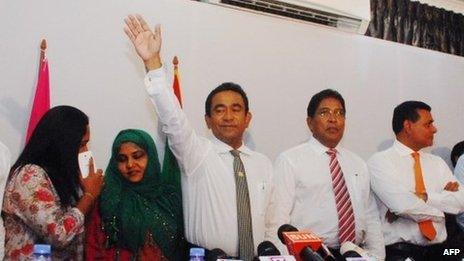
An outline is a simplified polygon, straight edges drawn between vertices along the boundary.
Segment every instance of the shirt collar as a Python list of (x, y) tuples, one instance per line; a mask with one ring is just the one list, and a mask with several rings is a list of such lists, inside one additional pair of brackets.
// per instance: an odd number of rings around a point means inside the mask
[[(312, 136), (311, 137), (308, 141), (308, 143), (313, 150), (317, 153), (321, 155), (326, 153), (330, 148), (327, 147), (320, 143), (317, 139)], [(337, 155), (340, 151), (340, 148), (338, 144), (335, 148), (337, 151)]]
[[(402, 156), (411, 155), (414, 151), (410, 148), (405, 145), (399, 141), (395, 139), (394, 143), (393, 144), (394, 149)], [(420, 154), (420, 151), (419, 152)]]
[[(234, 149), (229, 145), (225, 143), (213, 136), (211, 139), (213, 144), (215, 145), (215, 150), (220, 154), (230, 153), (230, 151)], [(248, 155), (250, 155), (254, 152), (250, 149), (242, 142), (242, 146), (237, 149), (238, 150), (243, 154)]]

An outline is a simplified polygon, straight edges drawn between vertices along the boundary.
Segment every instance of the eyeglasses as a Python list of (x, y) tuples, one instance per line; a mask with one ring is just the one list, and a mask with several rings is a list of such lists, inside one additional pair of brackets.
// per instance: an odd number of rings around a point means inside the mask
[(345, 117), (345, 110), (343, 109), (337, 109), (333, 110), (327, 109), (323, 109), (318, 112), (317, 113), (318, 116), (323, 119), (328, 119), (332, 116), (337, 119), (344, 119)]

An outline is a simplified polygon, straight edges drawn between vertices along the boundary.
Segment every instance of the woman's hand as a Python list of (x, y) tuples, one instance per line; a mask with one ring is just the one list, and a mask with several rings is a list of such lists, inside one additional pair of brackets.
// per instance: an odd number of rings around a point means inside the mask
[(99, 196), (103, 186), (103, 171), (99, 168), (95, 173), (93, 159), (91, 157), (89, 167), (89, 175), (85, 178), (80, 177), (81, 187), (84, 193), (83, 194), (76, 206), (84, 215), (88, 214), (92, 208), (93, 204), (97, 198)]
[(93, 201), (94, 200), (99, 196), (103, 186), (103, 171), (99, 168), (96, 172), (94, 169), (94, 165), (93, 158), (90, 158), (89, 171), (89, 175), (85, 178), (81, 178), (81, 186), (85, 196), (88, 192), (89, 196), (93, 197)]

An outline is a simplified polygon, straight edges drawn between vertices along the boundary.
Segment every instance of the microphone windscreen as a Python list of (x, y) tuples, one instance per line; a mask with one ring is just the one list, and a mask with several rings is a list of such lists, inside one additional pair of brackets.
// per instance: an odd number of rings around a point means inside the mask
[(289, 224), (285, 224), (281, 226), (280, 226), (277, 233), (278, 235), (278, 237), (282, 243), (282, 244), (286, 244), (285, 241), (283, 234), (283, 232), (295, 232), (299, 230), (295, 227)]
[[(340, 249), (340, 253), (345, 257), (365, 257), (369, 256), (368, 252), (357, 245), (349, 241), (345, 241), (347, 242), (342, 243)], [(348, 255), (350, 256), (345, 256)]]
[(353, 257), (351, 258), (356, 257), (363, 257), (360, 254), (354, 251), (349, 251), (345, 252), (342, 256), (346, 258)]
[(317, 251), (318, 254), (322, 256), (325, 261), (335, 261), (336, 259), (334, 255), (333, 255), (329, 249), (325, 244), (321, 244), (321, 246)]
[(301, 260), (304, 261), (324, 261), (324, 260), (320, 255), (315, 252), (310, 248), (309, 247), (305, 247), (300, 253)]
[(281, 253), (273, 243), (269, 241), (263, 241), (263, 242), (259, 244), (257, 248), (258, 256), (267, 256), (280, 255)]
[(221, 249), (217, 248), (210, 250), (209, 252), (206, 256), (206, 261), (216, 261), (218, 259), (224, 259), (228, 257), (226, 253)]

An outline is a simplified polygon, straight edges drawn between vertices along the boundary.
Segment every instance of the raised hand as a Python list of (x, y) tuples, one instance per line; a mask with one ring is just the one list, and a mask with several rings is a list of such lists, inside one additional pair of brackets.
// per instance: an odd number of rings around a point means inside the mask
[(100, 168), (96, 171), (95, 172), (94, 167), (93, 158), (90, 158), (89, 171), (89, 175), (85, 178), (81, 178), (81, 186), (84, 193), (90, 193), (91, 197), (93, 197), (93, 199), (97, 198), (100, 194), (103, 184), (103, 172)]
[(91, 210), (94, 203), (100, 194), (103, 186), (103, 172), (100, 168), (95, 172), (94, 167), (93, 158), (91, 158), (89, 163), (89, 175), (85, 178), (80, 177), (80, 184), (82, 189), (84, 193), (78, 202), (76, 206), (84, 215), (87, 215)]
[(124, 19), (126, 26), (124, 30), (126, 34), (129, 38), (133, 44), (137, 53), (144, 62), (146, 67), (150, 70), (158, 68), (161, 66), (160, 58), (161, 40), (161, 32), (160, 25), (156, 25), (154, 31), (150, 30), (149, 26), (141, 16), (137, 14), (138, 15), (130, 15)]

